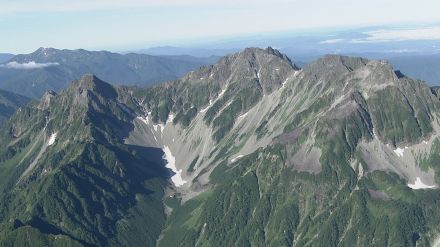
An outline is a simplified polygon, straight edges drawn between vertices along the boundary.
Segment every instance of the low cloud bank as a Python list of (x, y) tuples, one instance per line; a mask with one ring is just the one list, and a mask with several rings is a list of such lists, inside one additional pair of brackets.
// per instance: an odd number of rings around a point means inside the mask
[(366, 37), (356, 38), (337, 38), (324, 40), (319, 42), (319, 44), (325, 44), (348, 43), (371, 43), (390, 42), (407, 41), (440, 40), (440, 26), (434, 26), (432, 27), (410, 28), (398, 28), (382, 29), (367, 31), (359, 33)]
[(26, 69), (24, 70), (31, 69), (39, 69), (53, 66), (57, 66), (60, 64), (56, 62), (52, 63), (36, 63), (35, 61), (31, 61), (26, 63), (20, 63), (13, 61), (12, 62), (8, 62), (10, 63), (0, 65), (0, 67), (15, 69)]

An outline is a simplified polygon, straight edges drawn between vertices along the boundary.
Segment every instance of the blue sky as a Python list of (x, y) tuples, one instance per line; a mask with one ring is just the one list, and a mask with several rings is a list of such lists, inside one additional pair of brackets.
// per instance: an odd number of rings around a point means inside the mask
[[(417, 24), (440, 22), (438, 11), (440, 6), (439, 0), (370, 0), (366, 1), (350, 0), (273, 0), (269, 1), (251, 0), (153, 0), (146, 1), (134, 0), (117, 1), (111, 0), (79, 0), (73, 1), (51, 0), (0, 0), (0, 52), (27, 53), (41, 47), (101, 49), (124, 50), (146, 48), (150, 46), (167, 45), (185, 45), (209, 38), (213, 39), (268, 32), (289, 31), (336, 27), (351, 27), (388, 24)], [(437, 35), (440, 31), (436, 29), (425, 29), (422, 33), (416, 30), (411, 33), (380, 33), (375, 36), (390, 38), (390, 35), (398, 35), (402, 38)]]

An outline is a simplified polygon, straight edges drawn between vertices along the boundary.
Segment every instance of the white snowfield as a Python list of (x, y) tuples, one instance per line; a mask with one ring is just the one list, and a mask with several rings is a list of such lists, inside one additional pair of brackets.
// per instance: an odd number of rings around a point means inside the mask
[(207, 111), (212, 105), (213, 104), (212, 100), (210, 100), (209, 105), (207, 107), (200, 110), (199, 113), (203, 113)]
[(424, 184), (421, 180), (420, 177), (416, 177), (416, 182), (415, 180), (414, 184), (408, 184), (408, 187), (414, 190), (423, 189), (432, 189), (436, 188), (436, 186), (432, 186)]
[[(279, 90), (285, 89), (284, 88), (289, 80), (290, 80), (290, 77), (287, 77), (283, 83), (282, 84), (282, 85)], [(293, 75), (293, 77), (295, 77), (300, 73), (300, 69), (299, 71), (295, 71)]]
[(175, 117), (175, 115), (173, 114), (169, 114), (169, 116), (166, 122), (168, 125), (168, 123), (172, 123)]
[(243, 157), (245, 155), (239, 155), (234, 158), (232, 159), (231, 160), (232, 163)]
[(403, 148), (398, 148), (394, 150), (393, 150), (396, 154), (397, 156), (402, 157), (403, 157), (403, 155), (406, 148), (407, 148), (406, 146), (404, 150)]
[[(153, 124), (153, 128), (155, 132), (161, 132), (162, 135), (165, 128), (165, 125), (163, 124)], [(149, 125), (149, 115), (145, 116), (137, 116), (137, 119), (141, 120), (144, 124)], [(168, 118), (166, 123), (171, 123), (173, 121), (174, 117), (173, 113), (172, 115), (171, 113)]]
[(175, 165), (175, 158), (172, 154), (171, 151), (168, 146), (164, 146), (163, 150), (164, 152), (164, 158), (167, 162), (166, 167), (172, 170), (175, 174), (171, 178), (172, 181), (176, 187), (179, 187), (188, 182), (184, 180), (183, 179), (181, 175), (183, 170), (177, 170), (176, 166)]
[(282, 85), (279, 90), (285, 89), (283, 88), (285, 87), (287, 83), (290, 78), (288, 78), (290, 77), (286, 78), (284, 82), (283, 81)]
[(163, 124), (157, 124), (153, 125), (154, 130), (157, 132), (158, 132), (158, 128), (159, 130), (163, 135), (163, 131), (165, 127)]
[(50, 139), (49, 137), (48, 144), (46, 145), (50, 146), (53, 145), (56, 139), (57, 133), (56, 131), (55, 133), (51, 134)]
[(137, 118), (147, 125), (149, 124), (149, 120), (148, 116), (145, 117), (139, 116)]

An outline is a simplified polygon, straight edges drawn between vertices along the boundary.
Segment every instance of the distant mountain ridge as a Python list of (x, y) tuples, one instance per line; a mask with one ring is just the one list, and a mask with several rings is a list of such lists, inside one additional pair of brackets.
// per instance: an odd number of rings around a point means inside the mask
[(71, 81), (78, 78), (82, 75), (88, 73), (92, 73), (115, 85), (132, 85), (147, 86), (170, 80), (175, 79), (201, 66), (210, 64), (215, 62), (216, 58), (198, 58), (187, 56), (162, 56), (162, 57), (131, 53), (125, 55), (103, 51), (71, 50), (60, 50), (52, 48), (40, 48), (33, 53), (24, 55), (16, 55), (6, 62), (0, 65), (0, 88), (25, 95), (32, 98), (39, 97), (47, 90), (60, 91)]
[(6, 62), (7, 61), (13, 57), (14, 56), (13, 54), (5, 53), (0, 53), (0, 63)]
[(164, 46), (157, 47), (153, 47), (137, 51), (137, 52), (146, 54), (155, 55), (159, 56), (164, 55), (170, 56), (187, 55), (198, 57), (220, 56), (224, 56), (227, 54), (231, 54), (236, 52), (240, 49), (211, 49), (207, 48), (189, 47), (184, 47)]

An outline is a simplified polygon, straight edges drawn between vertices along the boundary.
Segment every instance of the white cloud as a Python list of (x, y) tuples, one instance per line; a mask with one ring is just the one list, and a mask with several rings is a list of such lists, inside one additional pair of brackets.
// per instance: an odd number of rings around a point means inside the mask
[(384, 29), (372, 31), (364, 32), (368, 37), (361, 39), (355, 39), (351, 40), (351, 43), (374, 43), (379, 42), (400, 41), (423, 40), (440, 40), (440, 27), (422, 27), (424, 28), (401, 29)]
[(13, 69), (26, 69), (24, 70), (31, 69), (39, 69), (53, 66), (57, 66), (60, 64), (56, 62), (54, 63), (37, 63), (33, 61), (32, 61), (25, 63), (20, 63), (13, 61), (12, 62), (8, 62), (10, 63), (0, 65), (0, 67), (8, 68)]
[(339, 43), (345, 41), (344, 39), (330, 39), (326, 40), (319, 42), (321, 44), (330, 44)]
[(387, 50), (387, 52), (392, 53), (414, 53), (420, 51), (416, 49), (395, 49), (393, 50)]

